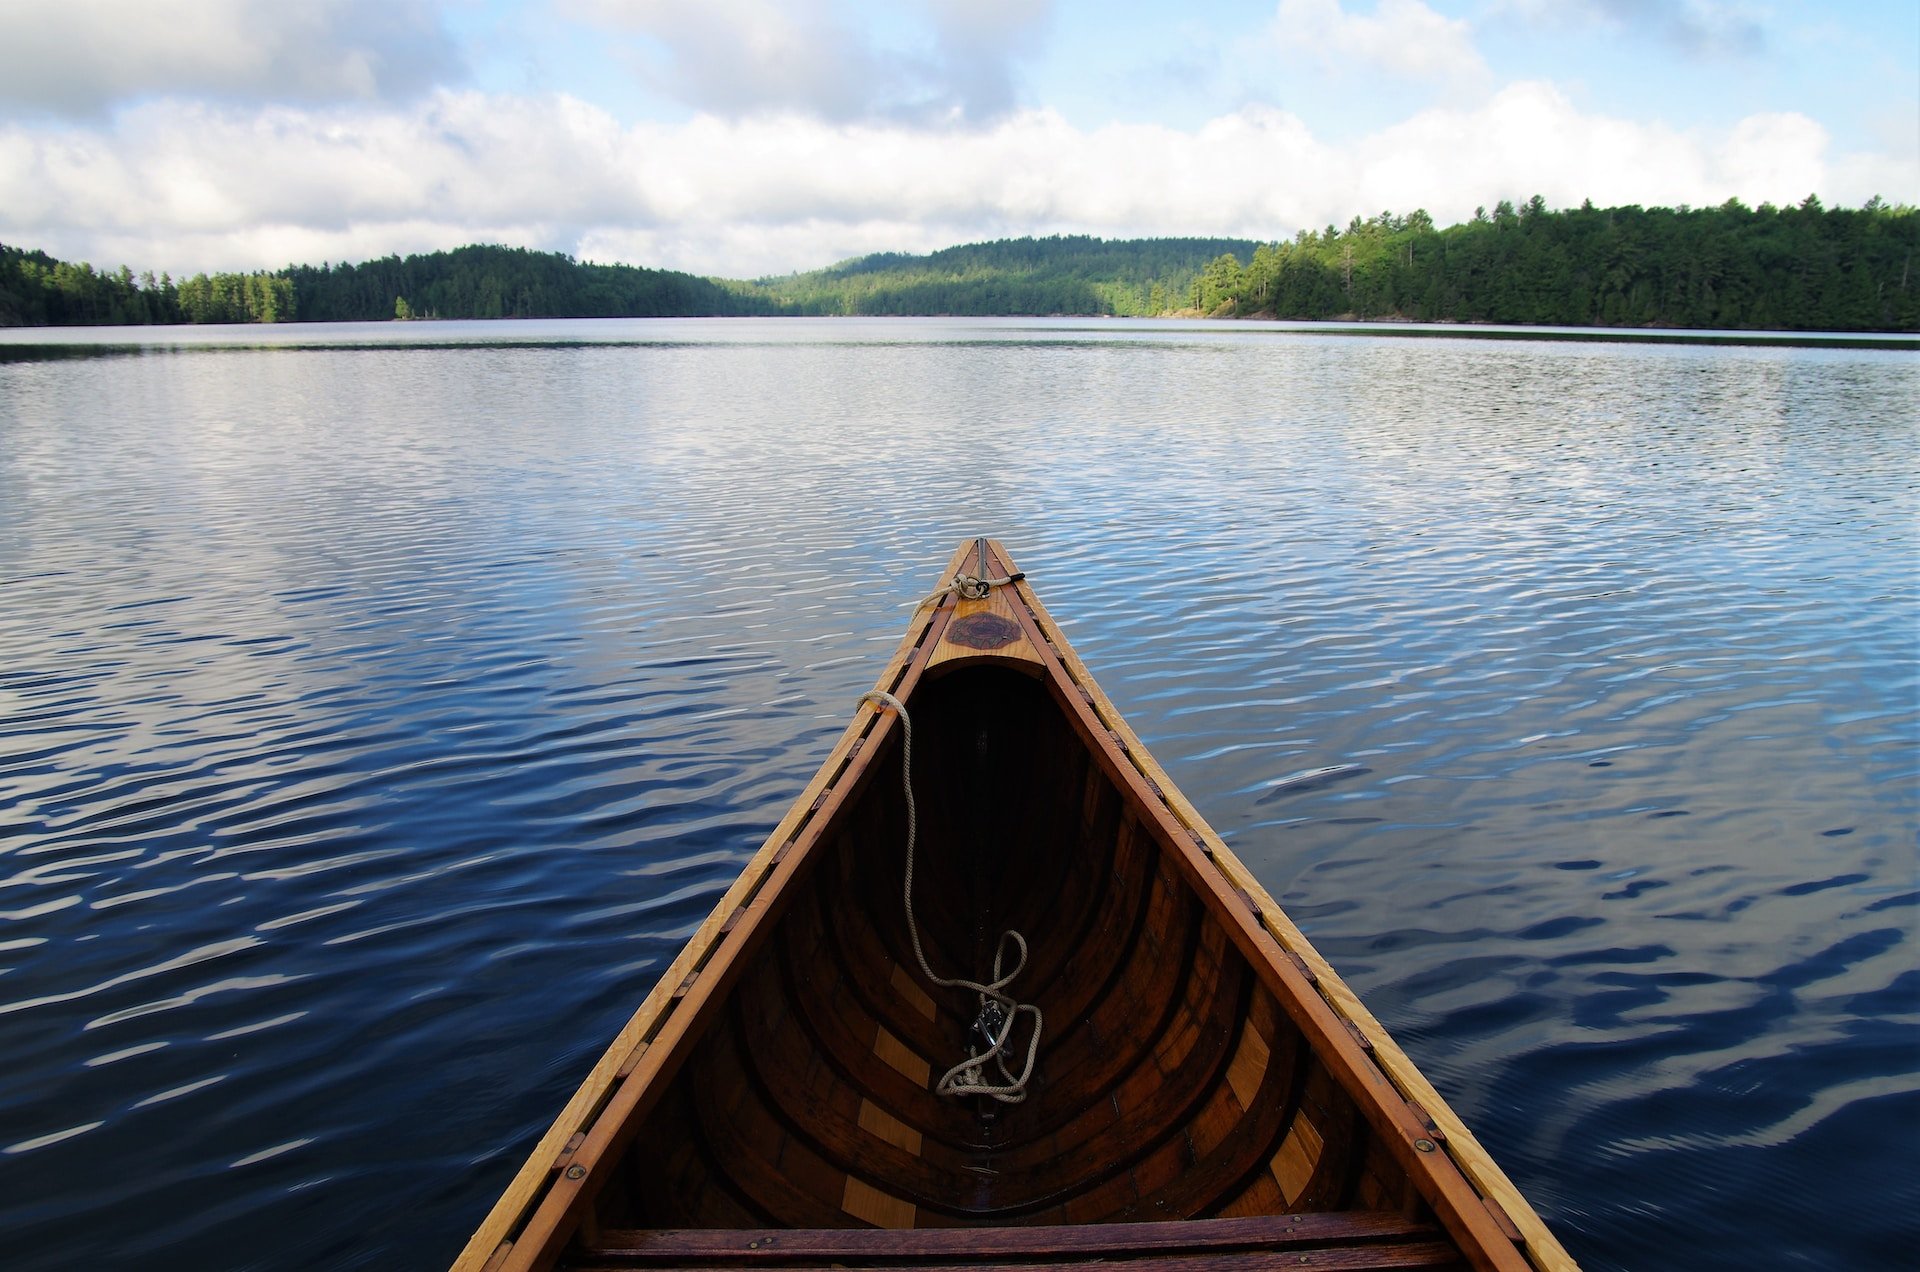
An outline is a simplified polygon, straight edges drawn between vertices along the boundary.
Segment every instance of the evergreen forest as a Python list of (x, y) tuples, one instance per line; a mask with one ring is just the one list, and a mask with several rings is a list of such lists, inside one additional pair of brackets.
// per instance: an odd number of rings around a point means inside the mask
[(1217, 260), (1251, 258), (1260, 245), (1248, 240), (1197, 238), (1105, 240), (1082, 235), (1000, 241), (948, 248), (922, 257), (890, 253), (863, 257), (825, 269), (755, 282), (754, 293), (775, 303), (778, 312), (814, 315), (1038, 315), (1159, 316), (1193, 308), (1202, 273)]
[(364, 321), (395, 318), (676, 317), (765, 313), (768, 308), (736, 287), (683, 273), (620, 265), (584, 264), (564, 255), (495, 246), (468, 246), (451, 251), (405, 257), (391, 256), (366, 263), (291, 267), (281, 274), (290, 280), (299, 319), (307, 321)]
[(1506, 201), (1443, 230), (1423, 211), (1381, 214), (1271, 242), (1208, 238), (1105, 240), (1083, 236), (1014, 239), (949, 248), (926, 255), (876, 254), (811, 272), (744, 282), (629, 266), (585, 263), (564, 255), (496, 246), (241, 274), (201, 274), (182, 280), (59, 261), (40, 251), (0, 245), (0, 326), (481, 318), (785, 315), (1189, 316), (1430, 321), (1585, 326), (1851, 331), (1920, 331), (1920, 211), (1872, 200), (1860, 209), (1827, 208), (1811, 196), (1797, 206), (1749, 208), (1735, 200), (1714, 208), (1547, 208), (1538, 196), (1518, 206)]

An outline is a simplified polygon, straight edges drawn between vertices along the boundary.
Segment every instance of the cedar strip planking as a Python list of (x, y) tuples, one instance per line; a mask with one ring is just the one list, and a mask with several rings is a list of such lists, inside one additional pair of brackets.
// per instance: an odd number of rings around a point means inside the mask
[[(784, 956), (757, 969), (742, 989), (749, 997), (777, 999), (792, 1020), (802, 1027), (805, 1053), (819, 1056), (849, 1083), (899, 1120), (921, 1132), (926, 1142), (959, 1145), (972, 1133), (973, 1113), (956, 1102), (939, 1098), (923, 1083), (916, 1083), (875, 1053), (876, 1022), (864, 1013), (841, 976), (831, 977), (826, 984), (815, 982), (810, 993), (800, 983), (802, 949), (791, 944), (779, 952)], [(798, 941), (800, 933), (795, 930), (788, 939)]]
[(1050, 1101), (1051, 1111), (1036, 1111), (1022, 1119), (1021, 1130), (1035, 1136), (1052, 1132), (1082, 1116), (1084, 1102), (1123, 1083), (1128, 1075), (1150, 1063), (1161, 1036), (1188, 1002), (1193, 987), (1196, 950), (1206, 928), (1190, 898), (1165, 887), (1165, 879), (1157, 870), (1141, 892), (1142, 902), (1131, 920), (1123, 957), (1103, 967), (1098, 949), (1089, 952), (1084, 975), (1068, 983), (1065, 1000), (1050, 1015), (1068, 1018), (1050, 1044), (1053, 1053), (1045, 1076), (1048, 1090), (1079, 1091), (1082, 1102)]
[(722, 1162), (741, 1190), (771, 1206), (785, 1223), (821, 1228), (847, 1222), (840, 1209), (846, 1178), (788, 1132), (753, 1081), (738, 1051), (734, 1030), (727, 1028), (713, 1031), (727, 1043), (706, 1052), (715, 1065), (695, 1073), (695, 1106), (701, 1129), (716, 1161)]
[[(1147, 1206), (1171, 1215), (1187, 1216), (1208, 1213), (1239, 1192), (1238, 1185), (1265, 1164), (1297, 1110), (1289, 1095), (1293, 1083), (1290, 1067), (1275, 1065), (1266, 1073), (1260, 1098), (1252, 1109), (1232, 1120), (1226, 1134), (1171, 1186), (1144, 1201)], [(1238, 1104), (1224, 1084), (1216, 1093), (1216, 1108), (1224, 1104), (1238, 1112)], [(1338, 1199), (1324, 1209), (1334, 1209), (1343, 1199)]]
[(1153, 1035), (1151, 1047), (1115, 1085), (1102, 1084), (1087, 1094), (1062, 1096), (1082, 1112), (1045, 1139), (1034, 1142), (1030, 1151), (995, 1153), (994, 1165), (1004, 1170), (1014, 1168), (1039, 1181), (1077, 1170), (1088, 1184), (1149, 1150), (1155, 1144), (1179, 1133), (1221, 1078), (1229, 1058), (1218, 1047), (1205, 1045), (1208, 1031), (1229, 1028), (1234, 997), (1230, 991), (1203, 999), (1199, 1007), (1184, 1003)]
[[(877, 1070), (815, 1091), (794, 1070), (792, 1036), (754, 1031), (741, 1038), (742, 1059), (781, 1057), (756, 1068), (757, 1083), (768, 1092), (770, 1105), (815, 1154), (849, 1174), (871, 1181), (885, 1181), (889, 1190), (925, 1209), (976, 1222), (987, 1217), (1013, 1221), (1022, 1213), (1087, 1197), (1090, 1185), (1125, 1168), (1134, 1153), (1144, 1152), (1180, 1131), (1185, 1106), (1174, 1104), (1171, 1115), (1156, 1122), (1130, 1121), (1113, 1130), (1102, 1105), (1093, 1110), (1110, 1134), (1097, 1157), (1055, 1152), (1051, 1144), (1035, 1145), (1038, 1165), (1010, 1165), (998, 1151), (987, 1158), (1002, 1174), (991, 1182), (968, 1172), (970, 1157), (936, 1141), (927, 1141), (916, 1156), (858, 1129), (858, 1108), (851, 1100), (857, 1088), (872, 1089)], [(1217, 1047), (1202, 1056), (1210, 1074), (1225, 1066)], [(817, 1013), (820, 1022), (839, 1020), (845, 1013), (832, 1010)], [(1230, 1018), (1231, 996), (1221, 1022)], [(1170, 1091), (1169, 1099), (1193, 1098)]]

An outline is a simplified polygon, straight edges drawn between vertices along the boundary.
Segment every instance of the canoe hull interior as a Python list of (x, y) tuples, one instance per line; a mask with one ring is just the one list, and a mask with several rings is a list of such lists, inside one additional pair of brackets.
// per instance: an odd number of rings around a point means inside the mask
[(911, 949), (902, 896), (906, 820), (896, 731), (815, 856), (730, 998), (659, 1099), (599, 1200), (600, 1222), (618, 1228), (1054, 1225), (1348, 1209), (1417, 1210), (1418, 1194), (1361, 1116), (1106, 775), (1038, 680), (997, 666), (961, 667), (922, 686), (911, 709), (918, 826), (916, 914), (927, 959), (938, 974), (987, 980), (1002, 929), (1024, 933), (1030, 959), (1008, 992), (1039, 1007), (1047, 1024), (1028, 1100), (1016, 1104), (935, 1094), (932, 1081), (965, 1055), (978, 995), (928, 984)]

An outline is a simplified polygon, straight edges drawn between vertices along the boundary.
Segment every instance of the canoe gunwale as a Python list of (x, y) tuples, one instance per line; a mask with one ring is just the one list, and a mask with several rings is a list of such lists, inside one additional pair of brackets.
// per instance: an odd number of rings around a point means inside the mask
[[(986, 545), (994, 568), (1012, 580), (995, 589), (994, 609), (1012, 615), (1038, 658), (1016, 662), (986, 652), (957, 660), (940, 638), (955, 618), (988, 605), (943, 595), (921, 608), (874, 686), (907, 701), (922, 678), (985, 662), (1038, 676), (1109, 781), (1125, 788), (1189, 887), (1214, 898), (1211, 908), (1253, 972), (1333, 1070), (1394, 1157), (1476, 1267), (1577, 1272), (1576, 1265), (1489, 1155), (1377, 1021), (1160, 768), (1089, 672), (996, 540)], [(863, 699), (821, 767), (584, 1079), (457, 1258), (453, 1272), (501, 1272), (552, 1267), (574, 1229), (592, 1221), (591, 1206), (612, 1165), (626, 1148), (692, 1048), (676, 1044), (704, 1030), (785, 909), (836, 811), (872, 782), (896, 721), (893, 714)], [(976, 564), (977, 542), (969, 539), (954, 553), (941, 582)]]

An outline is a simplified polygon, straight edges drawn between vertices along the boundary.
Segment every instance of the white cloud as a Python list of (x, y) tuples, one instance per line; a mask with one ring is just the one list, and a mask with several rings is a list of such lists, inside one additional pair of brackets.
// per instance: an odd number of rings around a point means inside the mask
[(8, 0), (0, 49), (0, 110), (96, 116), (122, 102), (158, 95), (207, 95), (228, 99), (304, 102), (398, 100), (459, 75), (460, 57), (431, 0)]
[(926, 0), (935, 33), (937, 59), (948, 99), (969, 119), (994, 118), (1015, 108), (1019, 100), (1013, 69), (1016, 62), (1039, 51), (1050, 21), (1051, 0)]
[(1852, 206), (1877, 192), (1899, 202), (1920, 199), (1920, 163), (1909, 156), (1832, 155), (1826, 131), (1800, 114), (1752, 116), (1725, 133), (1701, 134), (1582, 112), (1549, 84), (1515, 84), (1472, 109), (1434, 109), (1357, 139), (1328, 142), (1293, 115), (1263, 107), (1236, 112), (1191, 130), (1128, 123), (1078, 129), (1051, 111), (1016, 112), (985, 128), (933, 130), (886, 122), (834, 123), (791, 115), (628, 125), (578, 99), (443, 92), (402, 109), (277, 107), (261, 113), (160, 100), (122, 111), (115, 130), (0, 128), (0, 242), (39, 247), (66, 258), (180, 271), (265, 267), (498, 242), (737, 277), (811, 268), (870, 250), (919, 250), (1007, 235), (1083, 232), (1111, 236), (1213, 234), (1269, 239), (1379, 211), (1425, 207), (1443, 224), (1467, 218), (1476, 205), (1541, 193), (1551, 205), (1638, 203), (1797, 202), (1809, 192)]
[(1419, 0), (1380, 0), (1371, 16), (1346, 12), (1339, 0), (1280, 0), (1272, 29), (1284, 49), (1310, 52), (1328, 68), (1361, 73), (1387, 73), (1422, 81), (1466, 83), (1484, 79), (1488, 69), (1474, 45), (1470, 25), (1464, 20), (1444, 17)]
[(989, 120), (1007, 112), (1017, 103), (1014, 63), (1032, 52), (1048, 21), (1051, 0), (927, 0), (896, 6), (896, 14), (921, 31), (909, 48), (890, 47), (874, 37), (868, 23), (828, 0), (563, 0), (563, 12), (610, 34), (639, 38), (636, 71), (652, 88), (701, 111), (729, 117), (788, 112), (840, 122), (883, 119), (956, 122)]
[(796, 111), (838, 120), (866, 114), (875, 95), (891, 96), (890, 73), (854, 30), (840, 23), (822, 0), (807, 0), (783, 5), (770, 0), (706, 0), (694, 5), (672, 0), (573, 0), (566, 11), (605, 29), (644, 36), (652, 45), (639, 63), (640, 73), (653, 87), (700, 110), (726, 115), (773, 111)]

